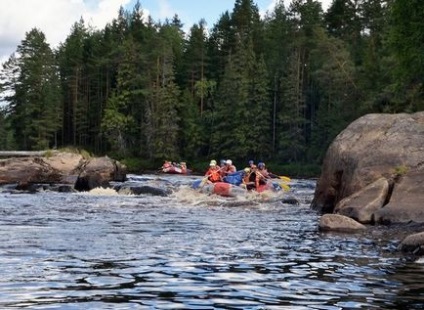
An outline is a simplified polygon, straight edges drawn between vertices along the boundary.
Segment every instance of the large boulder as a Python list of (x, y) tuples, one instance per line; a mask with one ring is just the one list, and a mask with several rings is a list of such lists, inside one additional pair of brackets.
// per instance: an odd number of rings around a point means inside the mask
[(402, 221), (424, 221), (423, 186), (424, 182), (424, 111), (412, 114), (368, 114), (355, 121), (339, 134), (330, 146), (325, 157), (321, 176), (318, 181), (311, 207), (323, 213), (332, 213), (339, 202), (343, 199), (359, 191), (382, 177), (388, 180), (393, 186), (384, 202), (388, 203), (374, 216), (380, 221), (394, 221), (402, 210)]
[(79, 168), (80, 172), (76, 181), (75, 188), (80, 191), (88, 191), (97, 187), (109, 187), (109, 181), (125, 181), (126, 178), (125, 169), (120, 163), (105, 156), (106, 157), (92, 158), (89, 159)]
[(125, 167), (118, 162), (106, 156), (97, 158), (85, 158), (81, 155), (76, 153), (54, 151), (31, 157), (15, 157), (0, 160), (0, 185), (9, 184), (17, 184), (17, 189), (22, 189), (33, 188), (32, 184), (56, 184), (69, 185), (78, 190), (82, 190), (87, 191), (99, 186), (108, 187), (110, 181), (124, 181), (126, 177)]

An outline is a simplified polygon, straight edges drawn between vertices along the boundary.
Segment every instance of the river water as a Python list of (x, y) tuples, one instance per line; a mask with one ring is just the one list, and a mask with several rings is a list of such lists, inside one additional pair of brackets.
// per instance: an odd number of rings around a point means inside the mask
[(132, 176), (132, 183), (148, 182), (172, 187), (174, 193), (167, 197), (147, 195), (112, 195), (110, 191), (87, 193), (63, 193), (45, 192), (34, 194), (15, 194), (0, 191), (0, 309), (285, 309), (424, 309), (424, 263), (401, 255), (396, 249), (399, 240), (385, 238), (386, 228), (374, 228), (359, 234), (323, 233), (318, 231), (319, 214), (309, 209), (315, 184), (312, 180), (293, 180), (291, 195), (301, 201), (299, 205), (281, 203), (280, 197), (245, 197), (234, 199), (205, 196), (187, 188), (194, 177), (162, 176)]

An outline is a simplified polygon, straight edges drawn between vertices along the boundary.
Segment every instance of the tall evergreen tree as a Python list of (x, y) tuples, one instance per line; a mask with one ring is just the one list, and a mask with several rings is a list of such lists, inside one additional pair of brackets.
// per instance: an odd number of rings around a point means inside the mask
[(312, 74), (313, 81), (318, 86), (320, 99), (316, 118), (314, 120), (313, 142), (312, 149), (321, 150), (321, 153), (315, 151), (315, 154), (311, 157), (322, 159), (326, 148), (340, 131), (346, 127), (349, 123), (359, 116), (361, 97), (361, 90), (358, 86), (354, 63), (344, 43), (340, 40), (333, 37), (328, 37), (322, 29), (317, 29), (317, 46), (312, 52), (312, 62), (315, 67)]
[(272, 150), (274, 153), (277, 149), (277, 116), (280, 112), (282, 107), (278, 105), (282, 92), (280, 88), (281, 84), (280, 81), (286, 73), (292, 39), (290, 39), (290, 22), (285, 8), (284, 1), (280, 0), (276, 5), (273, 12), (266, 17), (264, 27), (264, 39), (265, 43), (264, 53), (269, 74), (270, 82), (272, 86)]
[(146, 148), (149, 157), (156, 160), (177, 157), (179, 153), (178, 146), (179, 124), (179, 118), (177, 112), (179, 105), (179, 101), (180, 91), (175, 82), (174, 66), (175, 56), (174, 51), (179, 48), (174, 45), (179, 43), (182, 35), (179, 28), (168, 23), (161, 27), (157, 43), (157, 51), (156, 64), (148, 90), (147, 99), (145, 128), (146, 142)]
[(12, 150), (16, 149), (16, 146), (13, 135), (13, 129), (11, 126), (10, 122), (10, 118), (8, 115), (7, 108), (3, 106), (4, 107), (0, 107), (0, 150)]
[(362, 63), (363, 39), (361, 33), (364, 29), (361, 21), (363, 17), (361, 10), (361, 2), (364, 0), (334, 0), (326, 13), (325, 18), (328, 30), (330, 34), (346, 42), (353, 57), (356, 65), (360, 65)]
[(10, 64), (14, 69), (17, 76), (11, 78), (16, 81), (10, 88), (13, 94), (9, 98), (11, 99), (9, 108), (12, 125), (15, 130), (16, 139), (19, 143), (19, 147), (23, 149), (45, 149), (51, 147), (56, 146), (56, 134), (61, 124), (61, 97), (58, 80), (55, 57), (47, 42), (43, 33), (34, 27), (30, 32), (26, 33), (26, 37), (17, 48), (17, 54), (20, 56), (14, 60), (14, 64)]
[(137, 113), (139, 110), (140, 98), (143, 94), (143, 90), (140, 86), (140, 74), (137, 53), (137, 45), (131, 36), (124, 42), (123, 49), (124, 54), (122, 61), (119, 65), (117, 75), (117, 86), (114, 93), (107, 102), (105, 113), (102, 123), (102, 130), (107, 139), (111, 144), (114, 150), (123, 155), (129, 155), (129, 151), (133, 148), (140, 139), (137, 135), (141, 133), (137, 129)]
[(87, 131), (86, 124), (86, 104), (83, 95), (83, 80), (85, 75), (84, 50), (84, 43), (88, 33), (83, 18), (78, 23), (74, 23), (71, 33), (65, 41), (60, 47), (59, 52), (59, 58), (60, 74), (64, 96), (64, 114), (63, 135), (62, 139), (64, 144), (79, 145), (81, 135), (85, 135)]
[(257, 58), (253, 49), (253, 44), (240, 45), (240, 49), (233, 56), (229, 57), (228, 64), (222, 81), (218, 89), (218, 95), (215, 106), (216, 120), (212, 137), (213, 154), (216, 156), (230, 156), (237, 159), (244, 159), (248, 156), (253, 157), (263, 156), (263, 153), (270, 149), (270, 138), (271, 134), (270, 129), (270, 101), (268, 96), (266, 68), (262, 58)]
[(420, 1), (416, 0), (407, 1), (403, 0), (393, 0), (391, 4), (390, 15), (390, 21), (391, 23), (389, 40), (390, 46), (397, 63), (396, 70), (395, 69), (397, 89), (400, 95), (400, 102), (396, 110), (400, 110), (415, 111), (424, 109), (424, 91), (423, 87), (424, 79), (424, 48), (423, 44), (424, 40), (424, 27), (423, 23), (424, 13), (424, 3)]

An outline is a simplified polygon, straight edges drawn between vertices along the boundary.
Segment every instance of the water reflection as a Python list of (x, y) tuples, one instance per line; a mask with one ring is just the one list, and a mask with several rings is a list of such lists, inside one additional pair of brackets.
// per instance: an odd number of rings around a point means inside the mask
[(0, 308), (59, 309), (369, 309), (424, 308), (423, 281), (416, 280), (422, 277), (424, 264), (408, 261), (395, 251), (397, 240), (375, 240), (369, 232), (355, 235), (345, 234), (319, 233), (317, 229), (318, 216), (306, 203), (312, 194), (313, 186), (301, 185), (296, 193), (303, 203), (297, 206), (282, 204), (280, 200), (262, 201), (230, 201), (217, 198), (211, 203), (204, 197), (175, 196), (168, 197), (138, 196), (125, 196), (43, 193), (35, 195), (20, 195), (0, 194), (0, 273)]

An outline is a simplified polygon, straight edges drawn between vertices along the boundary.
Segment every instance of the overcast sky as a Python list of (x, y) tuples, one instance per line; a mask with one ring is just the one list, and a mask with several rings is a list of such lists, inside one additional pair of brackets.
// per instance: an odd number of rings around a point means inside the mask
[[(83, 17), (86, 23), (100, 29), (117, 17), (118, 10), (121, 5), (126, 9), (131, 10), (137, 0), (0, 0), (0, 63), (5, 62), (16, 49), (18, 44), (25, 38), (25, 33), (35, 27), (42, 31), (45, 35), (48, 43), (54, 48), (68, 36), (72, 25)], [(146, 15), (150, 15), (156, 21), (172, 18), (176, 13), (187, 29), (202, 18), (206, 19), (208, 26), (212, 27), (218, 20), (222, 13), (233, 10), (235, 0), (139, 0)], [(273, 8), (275, 0), (256, 0), (255, 2), (258, 6), (262, 14)], [(323, 0), (323, 9), (326, 9), (331, 0)], [(291, 0), (285, 0), (288, 4)]]

